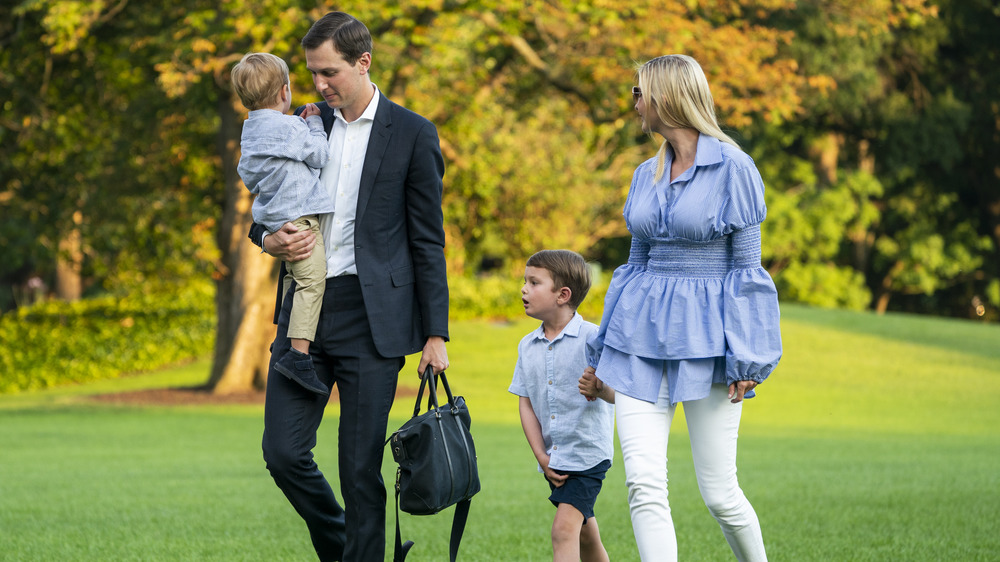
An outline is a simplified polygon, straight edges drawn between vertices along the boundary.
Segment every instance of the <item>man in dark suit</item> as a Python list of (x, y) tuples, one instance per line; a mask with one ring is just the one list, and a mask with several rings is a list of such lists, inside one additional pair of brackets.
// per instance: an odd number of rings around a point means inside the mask
[[(336, 203), (335, 213), (320, 217), (327, 260), (326, 292), (315, 339), (309, 350), (318, 378), (329, 387), (338, 389), (340, 398), (339, 467), (343, 509), (313, 459), (312, 451), (328, 397), (309, 391), (274, 369), (274, 362), (289, 349), (287, 330), (292, 297), (279, 286), (276, 316), (277, 336), (273, 345), (265, 405), (264, 457), (272, 477), (307, 525), (320, 560), (379, 561), (384, 559), (386, 489), (380, 473), (388, 416), (405, 355), (422, 351), (418, 373), (430, 365), (438, 372), (447, 368), (448, 302), (441, 200), (444, 167), (436, 129), (428, 120), (386, 99), (370, 80), (372, 38), (363, 23), (343, 12), (331, 12), (313, 24), (302, 41), (309, 71), (324, 102), (318, 104), (330, 142), (330, 160), (320, 177)], [(250, 238), (268, 253), (287, 261), (296, 261), (312, 253), (316, 237), (287, 223), (281, 230), (270, 234), (257, 224), (251, 228)]]

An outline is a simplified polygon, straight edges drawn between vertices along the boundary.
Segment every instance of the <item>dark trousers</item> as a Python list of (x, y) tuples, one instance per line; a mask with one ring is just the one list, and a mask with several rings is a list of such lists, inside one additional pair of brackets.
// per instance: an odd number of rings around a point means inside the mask
[(270, 361), (265, 404), (263, 450), (267, 467), (279, 488), (306, 523), (320, 560), (383, 561), (385, 548), (386, 492), (381, 470), (388, 415), (394, 398), (398, 375), (405, 358), (384, 358), (375, 349), (357, 276), (328, 278), (315, 341), (309, 347), (319, 379), (339, 391), (340, 407), (338, 466), (344, 507), (339, 504), (331, 487), (313, 459), (312, 451), (328, 398), (311, 393), (273, 369), (273, 365), (290, 347), (287, 333), (289, 314), (293, 299), (289, 294), (284, 299)]

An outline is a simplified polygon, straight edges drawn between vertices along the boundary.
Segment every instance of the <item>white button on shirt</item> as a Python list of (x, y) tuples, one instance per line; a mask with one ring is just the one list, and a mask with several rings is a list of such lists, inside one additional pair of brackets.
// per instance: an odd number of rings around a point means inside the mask
[(339, 108), (334, 110), (335, 118), (329, 138), (330, 156), (328, 164), (321, 171), (320, 180), (335, 201), (335, 210), (333, 214), (320, 215), (319, 221), (324, 240), (327, 263), (327, 277), (357, 274), (354, 250), (355, 225), (360, 181), (374, 118), (381, 95), (376, 86), (373, 98), (361, 116), (351, 123), (346, 122)]

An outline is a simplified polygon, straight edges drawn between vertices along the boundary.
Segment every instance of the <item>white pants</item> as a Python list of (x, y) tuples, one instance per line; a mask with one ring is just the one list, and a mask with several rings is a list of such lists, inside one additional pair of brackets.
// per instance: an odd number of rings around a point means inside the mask
[[(623, 456), (631, 517), (639, 554), (644, 562), (677, 561), (677, 544), (668, 501), (667, 480), (667, 447), (669, 433), (676, 406), (670, 406), (667, 385), (664, 380), (656, 405), (617, 393), (616, 398), (616, 419)], [(765, 561), (766, 557), (760, 526), (756, 514), (738, 484), (736, 472), (737, 439), (742, 403), (732, 404), (728, 397), (728, 387), (714, 384), (709, 396), (704, 399), (683, 403), (699, 489), (709, 511), (716, 519), (737, 559), (741, 561)]]

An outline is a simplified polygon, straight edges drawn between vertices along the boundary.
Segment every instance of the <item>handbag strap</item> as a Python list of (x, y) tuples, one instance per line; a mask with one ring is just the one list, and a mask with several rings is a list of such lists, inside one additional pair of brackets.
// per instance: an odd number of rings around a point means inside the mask
[(456, 504), (452, 527), (450, 542), (450, 561), (455, 562), (468, 517), (471, 504), (471, 498), (462, 501)]
[[(471, 498), (456, 503), (450, 538), (449, 552), (450, 562), (456, 562), (459, 549), (466, 525), (471, 504)], [(396, 512), (395, 535), (395, 544), (393, 556), (393, 562), (404, 562), (408, 553), (415, 543), (408, 539), (404, 544), (401, 539), (399, 507), (399, 498), (400, 490), (398, 482), (399, 478), (399, 470), (397, 470), (397, 483), (395, 487), (395, 508)]]
[(446, 377), (444, 371), (438, 373), (439, 378), (440, 376), (442, 386), (444, 387), (446, 394), (448, 398), (448, 404), (453, 411), (456, 406), (455, 400), (449, 385)]
[(413, 541), (409, 540), (402, 544), (400, 527), (399, 502), (400, 489), (399, 482), (399, 469), (397, 469), (397, 481), (395, 487), (395, 509), (396, 513), (395, 534), (395, 544), (393, 556), (393, 562), (405, 562), (405, 558), (409, 551), (414, 545)]
[[(436, 377), (433, 367), (428, 366), (421, 377), (421, 381), (416, 398), (413, 414), (413, 417), (420, 415), (420, 408), (425, 386), (428, 390), (428, 399), (427, 406), (428, 410), (433, 409), (438, 409), (438, 402), (436, 390)], [(446, 388), (450, 396), (450, 388)], [(443, 372), (439, 375), (443, 375)]]
[(421, 382), (417, 394), (413, 414), (414, 417), (420, 415), (420, 407), (425, 387), (428, 391), (427, 410), (440, 408), (437, 393), (438, 378), (444, 389), (448, 399), (447, 403), (453, 411), (455, 407), (455, 399), (449, 385), (444, 371), (436, 373), (432, 367), (428, 365), (421, 377)]
[(444, 371), (435, 373), (433, 367), (428, 366), (421, 377), (421, 383), (418, 390), (413, 413), (413, 417), (420, 415), (420, 408), (425, 386), (428, 392), (427, 405), (428, 411), (432, 409), (436, 410), (440, 408), (437, 392), (437, 386), (439, 378), (445, 390), (448, 399), (447, 403), (452, 410), (455, 406), (455, 401)]

